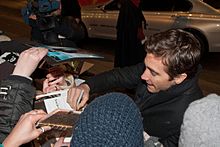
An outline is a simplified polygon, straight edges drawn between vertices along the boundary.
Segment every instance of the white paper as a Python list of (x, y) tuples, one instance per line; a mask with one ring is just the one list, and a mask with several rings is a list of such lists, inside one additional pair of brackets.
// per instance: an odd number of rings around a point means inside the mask
[[(71, 107), (67, 102), (67, 93), (69, 89), (63, 89), (65, 90), (61, 90), (52, 92), (45, 94), (38, 95), (37, 94), (36, 99), (40, 99), (43, 98), (47, 113), (49, 113), (57, 109), (65, 109), (74, 111)], [(77, 78), (76, 80), (75, 78), (75, 82), (76, 86), (77, 86), (84, 82), (85, 80)], [(78, 99), (78, 103), (79, 103), (82, 97), (83, 93), (83, 91), (82, 91), (79, 98)]]
[(44, 101), (47, 113), (49, 113), (55, 110), (56, 109), (62, 109), (73, 110), (67, 102), (67, 91), (69, 90), (65, 89), (67, 90), (61, 90), (56, 92), (59, 92), (59, 96), (54, 97), (54, 98), (45, 99)]
[(75, 80), (75, 85), (78, 86), (82, 83), (86, 81), (85, 80), (77, 78)]

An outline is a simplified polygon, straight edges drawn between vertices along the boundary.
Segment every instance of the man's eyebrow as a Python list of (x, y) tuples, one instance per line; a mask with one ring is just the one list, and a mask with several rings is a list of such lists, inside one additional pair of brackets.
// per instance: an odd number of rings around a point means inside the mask
[(151, 71), (150, 72), (156, 73), (155, 74), (159, 75), (160, 74), (151, 68), (147, 66), (145, 67), (147, 68)]

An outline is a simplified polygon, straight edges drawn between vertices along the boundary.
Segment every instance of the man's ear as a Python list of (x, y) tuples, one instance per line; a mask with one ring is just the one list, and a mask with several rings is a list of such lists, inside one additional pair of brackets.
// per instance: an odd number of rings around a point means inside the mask
[(174, 78), (175, 83), (178, 84), (182, 83), (187, 77), (187, 74), (185, 73), (181, 73), (183, 74), (180, 74)]

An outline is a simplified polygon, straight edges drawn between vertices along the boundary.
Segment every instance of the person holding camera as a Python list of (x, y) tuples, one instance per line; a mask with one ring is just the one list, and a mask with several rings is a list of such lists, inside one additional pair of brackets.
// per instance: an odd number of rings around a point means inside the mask
[(58, 35), (55, 30), (56, 24), (58, 19), (57, 15), (58, 17), (61, 13), (61, 7), (60, 0), (30, 0), (25, 8), (22, 9), (22, 13), (25, 23), (31, 26), (31, 40), (34, 41), (41, 42), (39, 43), (53, 44), (58, 42)]
[[(25, 23), (31, 26), (31, 40), (46, 44), (60, 45), (63, 44), (70, 46), (75, 46), (74, 42), (78, 41), (84, 38), (85, 36), (85, 30), (81, 21), (81, 8), (79, 4), (78, 0), (33, 0), (29, 1), (26, 7), (22, 9), (22, 13)], [(57, 36), (62, 35), (66, 39), (61, 39)]]

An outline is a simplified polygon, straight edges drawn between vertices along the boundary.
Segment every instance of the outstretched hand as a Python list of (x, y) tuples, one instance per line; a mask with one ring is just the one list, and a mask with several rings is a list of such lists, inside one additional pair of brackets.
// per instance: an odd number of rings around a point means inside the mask
[(9, 147), (16, 147), (29, 142), (36, 138), (45, 131), (47, 131), (51, 129), (49, 126), (44, 126), (42, 130), (42, 128), (36, 128), (36, 123), (47, 114), (42, 110), (33, 110), (21, 116), (18, 122), (12, 131), (7, 138), (3, 141), (4, 146)]
[(44, 56), (47, 54), (48, 50), (49, 49), (37, 47), (33, 47), (33, 48), (28, 49), (24, 51), (20, 54), (19, 58), (16, 64), (16, 66), (12, 74), (21, 76), (28, 77), (32, 74), (37, 67), (37, 66)]

